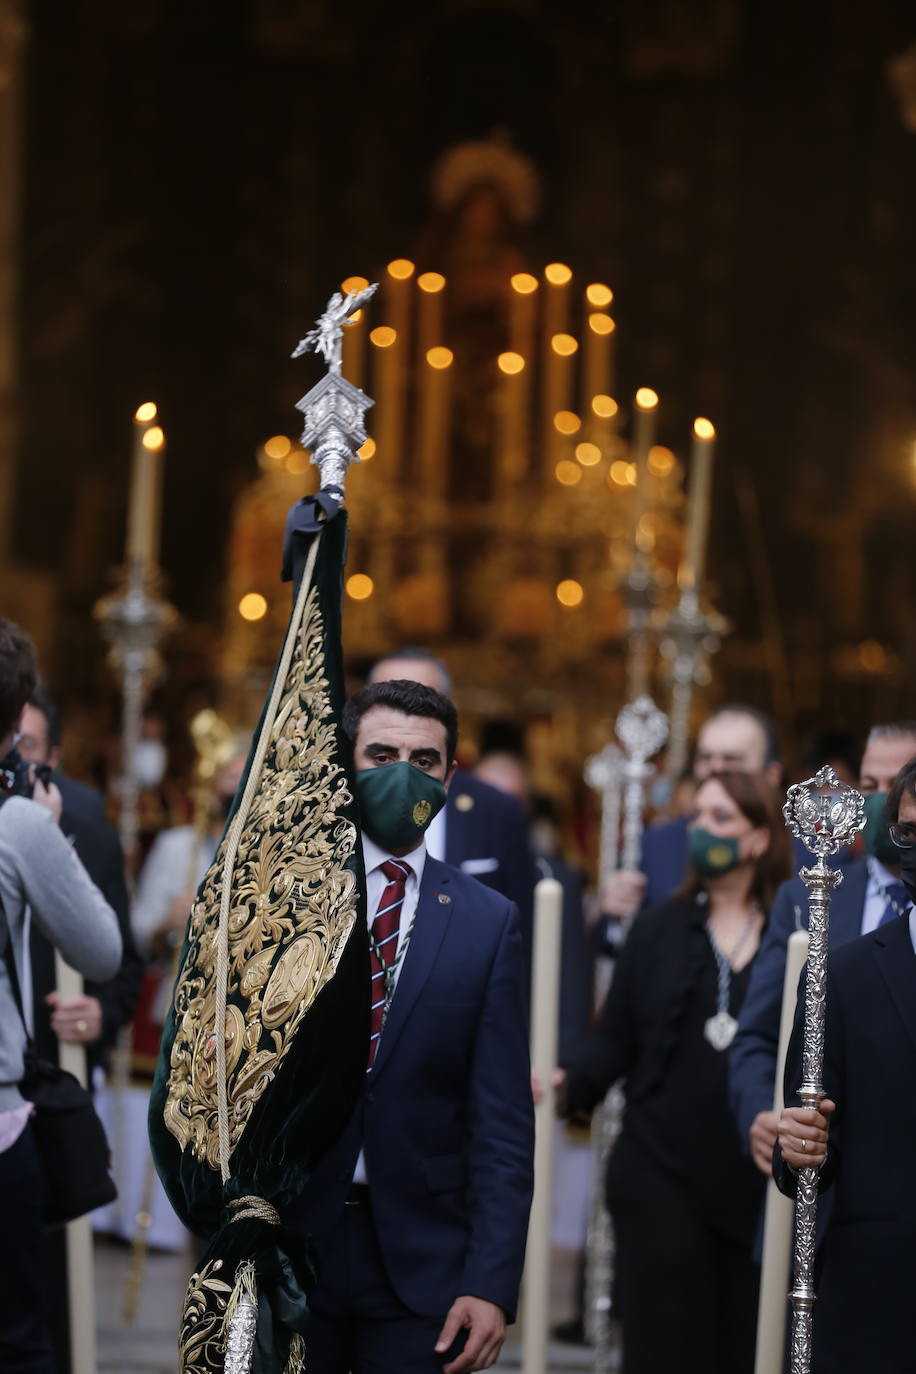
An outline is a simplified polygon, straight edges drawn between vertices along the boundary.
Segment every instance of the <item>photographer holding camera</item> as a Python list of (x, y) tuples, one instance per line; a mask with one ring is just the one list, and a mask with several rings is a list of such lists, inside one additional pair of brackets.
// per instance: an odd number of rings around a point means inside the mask
[(0, 619), (0, 1198), (0, 1293), (0, 1369), (26, 1374), (54, 1374), (47, 1329), (47, 1284), (42, 1213), (47, 1213), (41, 1158), (30, 1119), (36, 1107), (22, 1093), (32, 1021), (27, 935), (32, 921), (75, 969), (96, 981), (112, 978), (121, 960), (121, 943), (116, 917), (88, 876), (58, 826), (62, 806), (60, 791), (50, 778), (36, 777), (14, 750), (22, 711), (36, 688), (37, 671), (33, 646), (23, 631), (9, 620)]

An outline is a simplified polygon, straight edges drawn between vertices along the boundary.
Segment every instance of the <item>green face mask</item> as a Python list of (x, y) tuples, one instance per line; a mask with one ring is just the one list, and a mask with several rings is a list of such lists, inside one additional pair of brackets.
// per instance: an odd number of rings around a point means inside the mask
[(732, 837), (721, 837), (700, 827), (689, 830), (688, 845), (689, 860), (700, 877), (711, 878), (721, 876), (736, 867), (741, 861), (738, 838)]
[(875, 792), (865, 798), (865, 823), (863, 838), (868, 853), (885, 866), (897, 866), (900, 861), (900, 851), (894, 843), (889, 834), (886, 810), (886, 805), (889, 794), (884, 792)]
[(363, 827), (372, 840), (386, 851), (405, 853), (416, 847), (432, 819), (445, 805), (447, 793), (443, 783), (406, 761), (360, 771), (356, 775), (355, 782)]

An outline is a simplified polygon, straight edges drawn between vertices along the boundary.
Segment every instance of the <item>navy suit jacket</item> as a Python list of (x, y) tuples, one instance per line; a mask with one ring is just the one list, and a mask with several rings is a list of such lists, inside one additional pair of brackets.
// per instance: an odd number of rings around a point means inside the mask
[(518, 909), (524, 947), (530, 955), (533, 914), (533, 892), (536, 876), (523, 810), (517, 799), (484, 782), (465, 770), (457, 769), (449, 790), (446, 811), (446, 863), (461, 869), (509, 899)]
[(364, 1151), (372, 1212), (386, 1271), (399, 1298), (416, 1314), (443, 1318), (457, 1296), (475, 1296), (497, 1304), (513, 1318), (522, 1271), (533, 1182), (533, 1115), (527, 1035), (527, 993), (517, 912), (509, 901), (448, 866), (427, 856), (414, 927), (374, 1065), (347, 1130), (321, 1162), (287, 1213), (287, 1224), (316, 1238), (320, 1267), (322, 1240), (340, 1222), (360, 1149)]
[[(913, 1345), (912, 1304), (916, 1281), (916, 1189), (914, 1185), (914, 1143), (916, 1139), (916, 964), (907, 915), (830, 953), (827, 963), (824, 1088), (838, 1106), (830, 1124), (828, 1156), (818, 1181), (834, 1204), (816, 1267), (817, 1300), (814, 1310), (814, 1367), (818, 1374), (847, 1374), (852, 1371), (894, 1370), (904, 1374), (916, 1372), (916, 1350)], [(786, 1101), (797, 1103), (801, 1076), (804, 1002), (800, 999), (786, 1066)], [(792, 1197), (798, 1180), (784, 1163), (777, 1145), (773, 1164), (777, 1184)]]
[[(729, 1057), (729, 1096), (745, 1150), (749, 1148), (748, 1133), (757, 1114), (773, 1109), (778, 1053), (778, 1043), (788, 938), (797, 929), (808, 929), (808, 893), (802, 881), (796, 878), (779, 888), (752, 972)], [(831, 949), (860, 937), (868, 877), (866, 861), (862, 859), (849, 864), (844, 871), (844, 880), (832, 894), (827, 941)]]

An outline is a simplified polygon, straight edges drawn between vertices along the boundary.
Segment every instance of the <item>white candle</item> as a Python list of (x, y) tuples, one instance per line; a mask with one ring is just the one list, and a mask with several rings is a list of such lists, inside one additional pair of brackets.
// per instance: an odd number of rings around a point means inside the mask
[(539, 881), (535, 889), (533, 971), (531, 1015), (531, 1068), (540, 1085), (542, 1096), (535, 1108), (535, 1187), (529, 1223), (524, 1283), (523, 1320), (523, 1368), (526, 1374), (546, 1374), (550, 1307), (550, 1243), (555, 1125), (555, 1091), (552, 1081), (557, 1062), (557, 1055), (562, 909), (562, 887), (554, 878)]
[(430, 349), (421, 363), (423, 369), (419, 417), (419, 444), (420, 466), (425, 478), (424, 487), (431, 495), (440, 496), (446, 492), (448, 471), (448, 446), (453, 353), (445, 347), (438, 346)]
[[(793, 1234), (794, 1203), (781, 1193), (771, 1178), (767, 1187), (754, 1374), (782, 1374), (785, 1349), (785, 1334), (788, 1308), (786, 1296), (790, 1282)], [(773, 1110), (779, 1114), (783, 1106), (783, 1079), (786, 1055), (794, 1021), (798, 983), (808, 952), (808, 932), (797, 929), (789, 938), (785, 970)]]
[(399, 361), (396, 353), (398, 337), (392, 326), (382, 325), (372, 330), (369, 337), (373, 348), (375, 363), (372, 387), (376, 402), (376, 426), (375, 433), (378, 461), (383, 465), (388, 481), (397, 476), (401, 462), (403, 431), (399, 387)]
[(528, 410), (530, 402), (530, 370), (524, 356), (514, 350), (501, 353), (498, 359), (500, 380), (497, 392), (498, 424), (498, 471), (500, 484), (504, 491), (523, 478), (527, 467), (528, 437)]
[(633, 460), (636, 466), (636, 495), (634, 524), (637, 543), (642, 516), (646, 513), (648, 503), (648, 457), (655, 440), (659, 399), (657, 394), (649, 388), (639, 388), (635, 398), (635, 417), (633, 447)]
[(705, 571), (711, 503), (711, 488), (716, 429), (708, 419), (698, 418), (694, 422), (687, 518), (684, 555), (679, 572), (679, 584), (682, 590), (695, 589), (699, 594)]
[(147, 402), (139, 406), (134, 416), (132, 457), (128, 509), (127, 560), (147, 564), (150, 554), (149, 497), (151, 486), (155, 450), (151, 450), (144, 442), (157, 417), (157, 408), (154, 402)]
[[(89, 1216), (84, 1216), (66, 1225), (67, 1279), (72, 1374), (96, 1374), (94, 1275), (91, 1226)], [(58, 1056), (61, 1069), (73, 1074), (85, 1088), (88, 1084), (86, 1050), (82, 1044), (60, 1042)], [(83, 978), (65, 962), (59, 952), (55, 950), (56, 989), (60, 998), (70, 1000), (83, 995)]]
[(418, 351), (421, 367), (430, 349), (443, 345), (444, 335), (444, 294), (447, 280), (442, 274), (435, 272), (425, 272), (418, 277), (417, 284), (419, 291), (418, 304)]
[(551, 263), (545, 269), (543, 328), (542, 428), (545, 436), (544, 459), (547, 474), (552, 476), (558, 460), (564, 456), (565, 439), (555, 428), (554, 421), (558, 412), (572, 407), (573, 360), (579, 344), (569, 332), (571, 268), (561, 263)]

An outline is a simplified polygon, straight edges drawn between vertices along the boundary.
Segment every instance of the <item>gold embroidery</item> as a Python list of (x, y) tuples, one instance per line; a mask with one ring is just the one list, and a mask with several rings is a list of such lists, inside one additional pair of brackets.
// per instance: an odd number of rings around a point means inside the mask
[(225, 1350), (224, 1321), (227, 1304), (232, 1291), (232, 1285), (213, 1276), (222, 1269), (223, 1260), (215, 1260), (191, 1277), (186, 1295), (179, 1336), (179, 1374), (209, 1374), (222, 1367)]
[(421, 800), (415, 804), (412, 813), (413, 822), (417, 825), (422, 827), (428, 819), (432, 810), (431, 804), (425, 800)]
[[(296, 644), (255, 797), (242, 831), (232, 883), (229, 929), (229, 981), (225, 1032), (231, 1148), (236, 1147), (257, 1101), (276, 1073), (306, 1012), (335, 971), (355, 919), (357, 904), (356, 880), (346, 866), (356, 847), (356, 830), (343, 812), (352, 800), (343, 768), (336, 760), (336, 737), (323, 656), (323, 627), (315, 587), (304, 601), (301, 635), (292, 623), (287, 633), (296, 636)], [(212, 863), (191, 914), (188, 951), (175, 990), (175, 1030), (164, 1117), (167, 1128), (199, 1160), (219, 1170), (216, 1094), (215, 1017), (216, 940), (225, 849), (224, 841)]]

